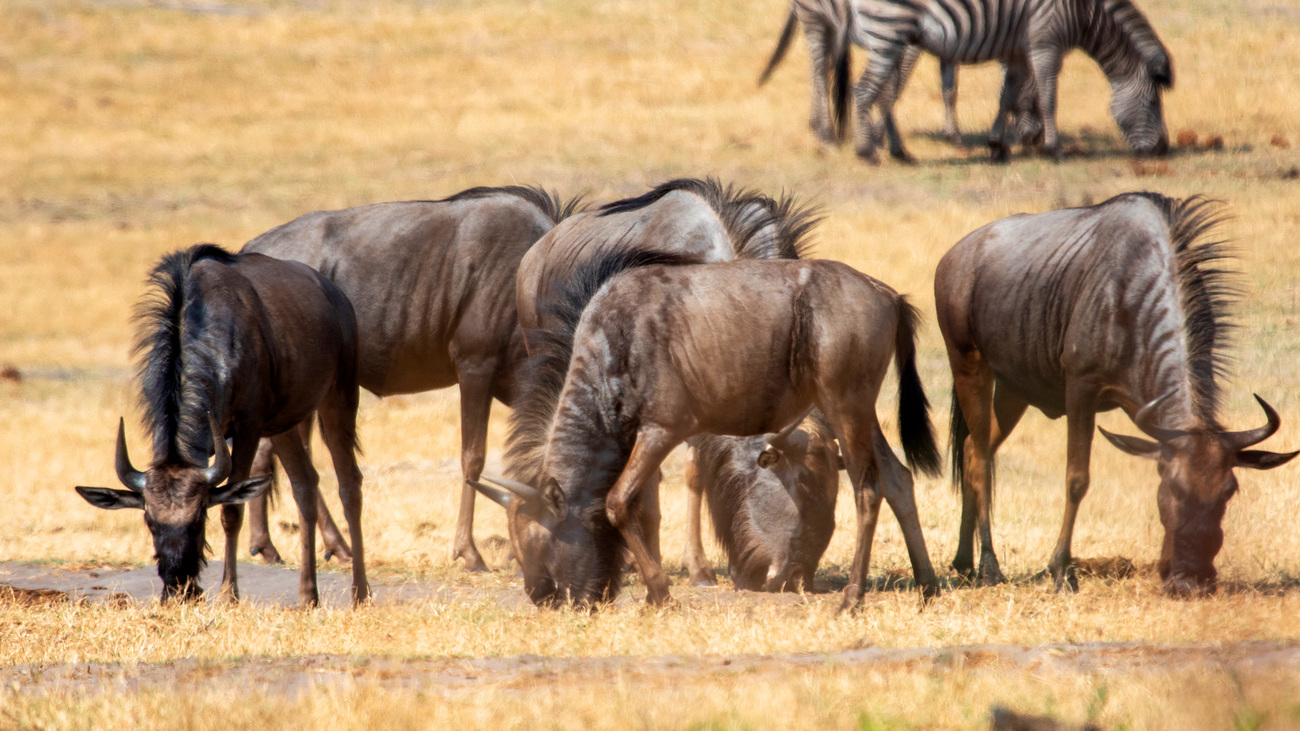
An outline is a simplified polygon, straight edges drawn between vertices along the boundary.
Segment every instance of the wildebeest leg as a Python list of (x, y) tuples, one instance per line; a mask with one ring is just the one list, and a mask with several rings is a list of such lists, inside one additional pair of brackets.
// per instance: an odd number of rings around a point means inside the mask
[(640, 521), (629, 519), (629, 509), (644, 484), (651, 478), (677, 442), (664, 430), (652, 427), (642, 427), (628, 462), (606, 498), (606, 512), (611, 524), (619, 530), (632, 553), (648, 591), (647, 602), (657, 607), (671, 601), (667, 577), (647, 546)]
[[(992, 543), (990, 517), (989, 513), (993, 483), (991, 442), (994, 380), (992, 372), (977, 351), (954, 357), (950, 354), (955, 388), (962, 414), (969, 432), (964, 445), (962, 481), (963, 496), (974, 494), (981, 547), (979, 574), (984, 585), (993, 585), (1005, 582)], [(952, 565), (960, 572), (971, 569), (969, 554), (962, 551), (971, 547), (959, 544), (959, 552)]]
[(494, 368), (470, 369), (458, 362), (461, 403), (461, 437), (462, 489), (452, 556), (453, 560), (460, 558), (464, 560), (465, 570), (482, 572), (489, 570), (475, 544), (472, 536), (476, 491), (472, 482), (479, 480), (484, 464), (488, 424), (491, 405), (491, 374)]
[(634, 506), (637, 520), (641, 523), (642, 534), (645, 538), (647, 547), (654, 561), (662, 566), (662, 556), (660, 546), (660, 528), (661, 524), (660, 487), (662, 480), (662, 469), (657, 469), (646, 482), (639, 492), (638, 498)]
[[(879, 468), (872, 443), (873, 433), (879, 430), (873, 413), (868, 424), (845, 423), (838, 413), (832, 413), (823, 405), (823, 410), (834, 427), (844, 455), (845, 467), (853, 486), (858, 520), (858, 527), (854, 557), (840, 610), (852, 609), (860, 602), (866, 583), (871, 550), (883, 495), (880, 489)], [(873, 398), (865, 403), (873, 404)]]
[(702, 543), (701, 529), (702, 519), (702, 487), (694, 460), (687, 463), (686, 471), (688, 532), (688, 541), (684, 561), (689, 571), (691, 584), (698, 586), (717, 586), (716, 574), (708, 561)]
[[(268, 506), (269, 496), (269, 492), (249, 501), (250, 546), (249, 553), (253, 556), (261, 555), (264, 562), (270, 564), (280, 564), (284, 561), (273, 544), (269, 534)], [(261, 438), (251, 471), (249, 476), (273, 475), (275, 467), (273, 450), (270, 440)]]
[[(231, 505), (223, 505), (221, 518), (225, 539), (223, 578), (217, 601), (224, 603), (237, 601), (239, 597), (237, 579), (238, 537), (244, 519), (244, 507), (242, 503)], [(234, 433), (231, 468), (227, 484), (234, 485), (248, 479), (257, 448), (257, 438)]]
[(355, 450), (356, 438), (355, 416), (359, 394), (355, 390), (350, 394), (343, 394), (324, 400), (319, 411), (322, 425), (322, 437), (330, 453), (339, 485), (339, 495), (348, 524), (352, 548), (352, 569), (353, 579), (352, 602), (353, 606), (372, 598), (366, 574), (362, 530), (362, 475), (357, 463)]
[[(317, 495), (317, 527), (320, 531), (325, 550), (324, 555), (325, 560), (329, 561), (332, 557), (338, 557), (341, 562), (349, 562), (352, 558), (352, 553), (347, 543), (342, 536), (318, 488)], [(312, 419), (309, 418), (297, 426), (300, 438), (309, 457), (311, 453)]]
[(926, 600), (940, 595), (940, 586), (929, 556), (920, 522), (915, 500), (912, 474), (898, 459), (882, 433), (877, 431), (874, 440), (875, 454), (881, 476), (880, 482), (883, 486), (884, 498), (888, 503), (903, 533), (914, 575), (915, 580)]
[[(989, 452), (990, 461), (1026, 411), (1028, 403), (1002, 385), (996, 383), (994, 387), (993, 406), (994, 419), (991, 429)], [(952, 564), (966, 578), (975, 579), (973, 560), (973, 541), (979, 514), (977, 497), (973, 489), (969, 490), (963, 488), (963, 507), (959, 537), (959, 547), (957, 557)]]
[(965, 148), (957, 120), (957, 68), (955, 63), (941, 62), (940, 67), (942, 94), (945, 107), (945, 119), (943, 133), (950, 143), (959, 148)]
[(315, 532), (309, 528), (316, 524), (319, 476), (311, 461), (297, 429), (292, 429), (272, 438), (274, 449), (289, 479), (300, 514), (300, 537), (301, 557), (299, 601), (303, 608), (315, 607), (320, 603), (316, 579)]
[(1077, 591), (1078, 583), (1071, 551), (1073, 529), (1080, 504), (1087, 492), (1090, 482), (1090, 453), (1095, 423), (1095, 397), (1093, 391), (1080, 388), (1072, 388), (1067, 391), (1067, 427), (1068, 431), (1066, 504), (1062, 526), (1049, 568), (1058, 591), (1067, 586), (1071, 591)]

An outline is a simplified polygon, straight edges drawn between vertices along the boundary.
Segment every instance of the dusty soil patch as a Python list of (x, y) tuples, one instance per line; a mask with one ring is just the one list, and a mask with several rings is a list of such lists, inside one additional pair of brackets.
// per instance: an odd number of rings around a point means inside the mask
[(635, 685), (677, 684), (705, 678), (716, 680), (739, 676), (775, 678), (815, 670), (869, 669), (877, 674), (903, 671), (941, 674), (979, 669), (1036, 675), (1161, 675), (1194, 670), (1287, 674), (1300, 673), (1300, 644), (1261, 642), (1223, 645), (1154, 645), (1142, 643), (1102, 643), (1036, 646), (985, 645), (941, 648), (865, 648), (833, 653), (801, 653), (761, 655), (559, 658), (532, 655), (473, 659), (406, 659), (337, 655), (318, 655), (289, 658), (254, 658), (232, 662), (185, 660), (154, 664), (70, 663), (47, 666), (21, 666), (0, 670), (0, 687), (21, 694), (132, 692), (156, 690), (184, 692), (223, 690), (294, 697), (317, 690), (348, 690), (365, 687), (421, 692), (453, 693), (493, 687), (511, 691), (605, 682), (614, 677)]

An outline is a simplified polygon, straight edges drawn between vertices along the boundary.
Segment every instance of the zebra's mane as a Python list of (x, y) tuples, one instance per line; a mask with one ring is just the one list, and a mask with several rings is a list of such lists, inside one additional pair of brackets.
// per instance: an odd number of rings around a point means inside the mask
[(534, 186), (511, 185), (494, 187), (490, 186), (481, 186), (468, 189), (443, 199), (438, 202), (452, 202), (482, 198), (497, 195), (513, 195), (535, 206), (555, 224), (584, 209), (582, 195), (577, 196), (565, 201), (555, 192)]
[(192, 267), (199, 261), (212, 260), (229, 265), (236, 261), (236, 256), (213, 244), (201, 244), (165, 256), (148, 275), (146, 294), (137, 306), (135, 315), (136, 335), (133, 353), (137, 360), (137, 381), (140, 407), (153, 444), (153, 465), (183, 462), (205, 465), (210, 453), (211, 437), (206, 417), (211, 405), (209, 399), (219, 380), (219, 358), (202, 336), (205, 325), (201, 305), (194, 305), (199, 294), (191, 276)]
[(737, 257), (742, 259), (801, 258), (808, 248), (807, 236), (819, 220), (818, 209), (800, 204), (791, 196), (785, 194), (775, 200), (754, 190), (737, 188), (730, 184), (725, 186), (716, 179), (680, 178), (661, 184), (645, 194), (609, 203), (598, 209), (601, 217), (645, 208), (672, 192), (679, 191), (689, 192), (705, 200), (723, 222)]
[(1168, 224), (1183, 312), (1194, 408), (1197, 417), (1208, 427), (1218, 428), (1217, 411), (1221, 400), (1220, 381), (1230, 376), (1232, 361), (1227, 352), (1235, 326), (1232, 316), (1242, 293), (1236, 272), (1221, 266), (1222, 261), (1233, 259), (1234, 253), (1228, 241), (1211, 237), (1228, 216), (1223, 202), (1198, 195), (1183, 199), (1170, 198), (1156, 193), (1144, 192), (1137, 194), (1152, 202), (1163, 214)]
[[(1144, 14), (1129, 0), (1091, 0), (1098, 5), (1099, 37), (1094, 40), (1098, 44), (1106, 44), (1118, 40), (1123, 42), (1111, 47), (1146, 69), (1156, 83), (1165, 88), (1173, 87), (1173, 75), (1172, 64), (1167, 51)], [(1112, 52), (1101, 53), (1099, 59), (1105, 71), (1110, 72), (1106, 67), (1114, 64), (1115, 56)]]

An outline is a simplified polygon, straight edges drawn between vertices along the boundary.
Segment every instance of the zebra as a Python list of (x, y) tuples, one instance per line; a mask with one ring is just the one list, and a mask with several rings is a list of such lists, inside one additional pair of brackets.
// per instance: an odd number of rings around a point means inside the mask
[(1169, 141), (1162, 114), (1161, 93), (1175, 82), (1170, 56), (1146, 18), (1129, 0), (857, 0), (854, 5), (854, 40), (870, 50), (869, 62), (855, 89), (859, 123), (855, 143), (857, 155), (870, 163), (876, 161), (875, 142), (868, 111), (878, 100), (891, 105), (898, 81), (892, 77), (903, 67), (909, 47), (915, 45), (949, 63), (970, 64), (999, 59), (1006, 69), (1000, 103), (989, 141), (994, 160), (1005, 160), (1007, 152), (1001, 137), (1022, 90), (1035, 89), (1042, 122), (1042, 151), (1059, 162), (1062, 153), (1055, 119), (1058, 75), (1064, 53), (1075, 48), (1082, 49), (1099, 64), (1112, 86), (1111, 112), (1132, 150), (1139, 155), (1165, 155)]
[[(845, 139), (848, 127), (850, 84), (850, 46), (852, 42), (853, 0), (793, 0), (786, 22), (774, 51), (759, 79), (759, 86), (764, 85), (787, 52), (797, 26), (802, 25), (812, 64), (812, 87), (809, 125), (821, 144), (829, 146), (837, 145)], [(955, 146), (962, 147), (963, 143), (956, 117), (957, 85), (955, 64), (942, 62), (940, 68), (942, 92), (945, 109), (944, 136)], [(892, 118), (892, 95), (887, 103), (881, 99), (885, 130), (889, 137), (892, 153), (902, 159), (908, 159)], [(896, 96), (920, 55), (920, 48), (911, 45), (888, 91)], [(831, 80), (831, 89), (827, 83), (828, 76)]]

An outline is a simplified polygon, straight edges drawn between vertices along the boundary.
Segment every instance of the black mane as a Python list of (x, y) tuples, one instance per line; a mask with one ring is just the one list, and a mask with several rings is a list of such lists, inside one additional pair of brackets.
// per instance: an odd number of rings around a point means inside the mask
[(489, 197), (495, 195), (513, 195), (535, 206), (555, 224), (560, 222), (583, 209), (581, 195), (564, 202), (555, 191), (548, 191), (540, 187), (511, 185), (495, 187), (481, 186), (468, 189), (443, 199), (438, 202), (452, 202)]
[(566, 378), (572, 353), (574, 334), (583, 310), (601, 287), (618, 273), (635, 268), (654, 265), (678, 265), (692, 262), (676, 255), (660, 252), (622, 249), (610, 251), (580, 267), (558, 293), (557, 300), (545, 309), (559, 324), (549, 330), (529, 330), (530, 355), (524, 362), (520, 370), (521, 396), (511, 413), (505, 453), (506, 473), (512, 479), (538, 487), (543, 481), (542, 467), (551, 425)]
[(1184, 326), (1188, 347), (1188, 362), (1193, 390), (1193, 405), (1197, 416), (1206, 426), (1218, 428), (1217, 411), (1221, 401), (1220, 381), (1230, 376), (1232, 362), (1228, 352), (1235, 324), (1233, 320), (1235, 307), (1241, 296), (1242, 290), (1235, 272), (1221, 267), (1220, 262), (1234, 258), (1233, 249), (1227, 240), (1206, 240), (1229, 217), (1222, 202), (1198, 195), (1183, 199), (1174, 199), (1156, 193), (1144, 192), (1137, 194), (1153, 203), (1163, 214), (1168, 224), (1185, 320)]
[[(681, 178), (666, 182), (639, 196), (608, 203), (598, 209), (600, 217), (642, 209), (656, 202), (673, 191), (685, 191), (704, 199), (720, 218), (731, 239), (737, 257), (743, 259), (766, 259), (773, 258), (798, 259), (804, 256), (808, 247), (806, 237), (819, 220), (819, 214), (815, 208), (799, 204), (793, 197), (785, 194), (776, 200), (750, 189), (738, 189), (731, 184), (724, 186), (716, 179)], [(774, 232), (769, 236), (759, 236), (766, 228)]]
[(189, 310), (197, 294), (189, 275), (195, 263), (207, 259), (229, 265), (236, 261), (235, 255), (213, 244), (201, 244), (165, 256), (147, 277), (148, 291), (137, 307), (134, 319), (137, 330), (133, 354), (137, 360), (137, 381), (140, 407), (153, 444), (153, 464), (188, 462), (192, 464), (206, 464), (210, 451), (211, 440), (207, 423), (198, 417), (207, 410), (199, 407), (207, 400), (210, 387), (217, 379), (216, 362), (195, 329), (203, 326), (201, 315), (192, 318)]

